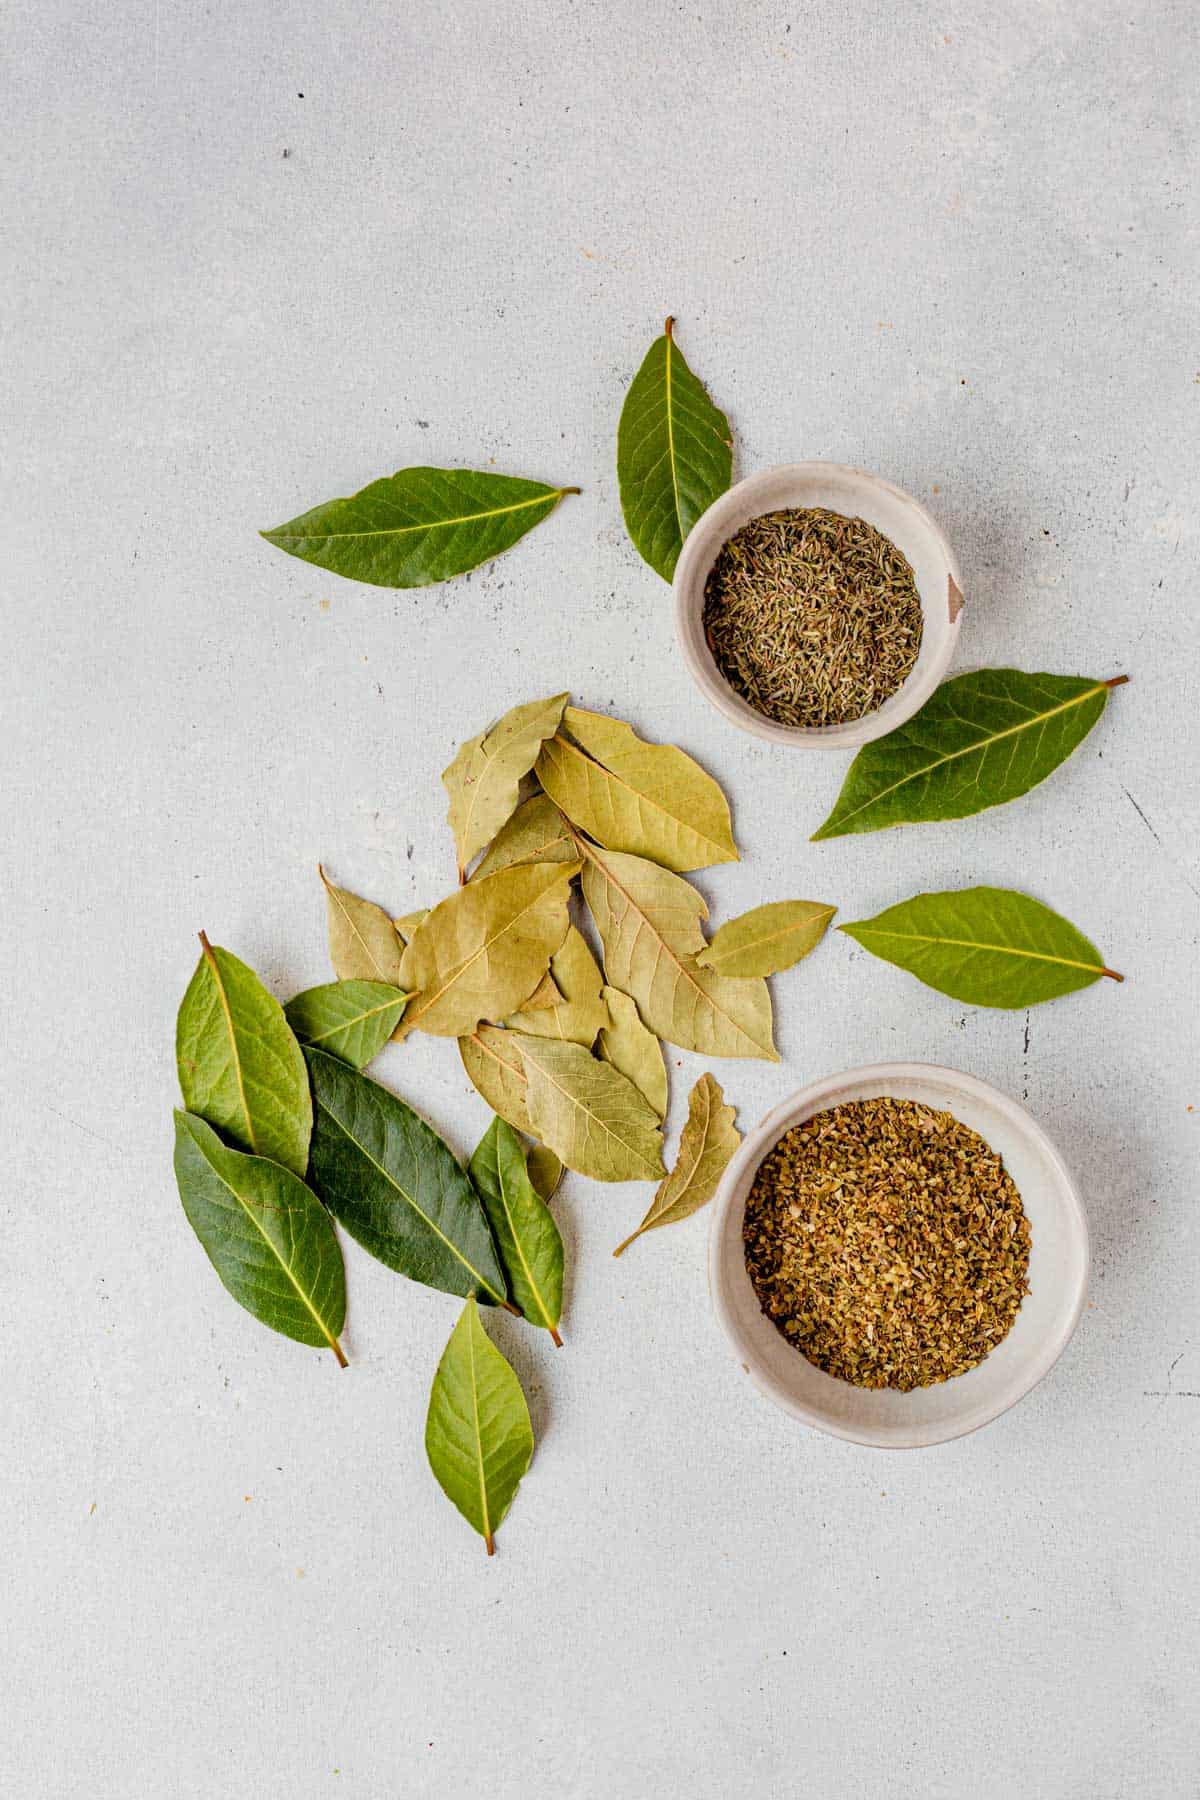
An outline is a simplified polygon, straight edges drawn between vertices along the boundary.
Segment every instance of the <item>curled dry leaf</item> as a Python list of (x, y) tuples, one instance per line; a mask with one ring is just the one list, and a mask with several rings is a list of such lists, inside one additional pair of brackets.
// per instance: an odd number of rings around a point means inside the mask
[(660, 1119), (665, 1117), (668, 1100), (667, 1073), (659, 1039), (641, 1021), (634, 1001), (618, 989), (607, 986), (602, 991), (610, 1022), (600, 1031), (598, 1047), (600, 1055), (629, 1080), (644, 1096)]
[(470, 1160), (469, 1172), (488, 1219), (504, 1267), (510, 1295), (528, 1321), (548, 1331), (556, 1345), (562, 1345), (557, 1328), (561, 1317), (563, 1277), (563, 1246), (558, 1227), (532, 1181), (521, 1140), (509, 1124), (495, 1117)]
[(741, 1140), (734, 1124), (735, 1108), (725, 1104), (721, 1087), (708, 1072), (697, 1081), (689, 1097), (689, 1116), (684, 1126), (674, 1167), (661, 1183), (640, 1226), (612, 1252), (617, 1257), (643, 1232), (687, 1218), (710, 1200), (729, 1161)]
[(369, 980), (401, 988), (399, 973), (403, 947), (392, 920), (383, 908), (330, 882), (323, 867), (317, 866), (326, 893), (330, 958), (336, 973), (341, 980)]
[(398, 984), (413, 996), (400, 1027), (402, 1037), (415, 1027), (438, 1036), (468, 1035), (482, 1019), (504, 1017), (518, 1009), (538, 985), (567, 932), (570, 882), (579, 864), (536, 864), (511, 867), (465, 886), (431, 910), (404, 951)]
[(271, 1159), (303, 1178), (307, 1164), (313, 1112), (302, 1052), (280, 1005), (246, 964), (224, 948), (212, 946), (201, 932), (202, 953), (178, 1012), (176, 1032), (177, 1070), (186, 1110), (206, 1121), (238, 1148)]
[(598, 1060), (578, 1044), (509, 1033), (523, 1060), (527, 1076), (526, 1103), (532, 1134), (555, 1153), (566, 1166), (600, 1181), (654, 1180), (662, 1173), (661, 1124), (643, 1095), (613, 1067)]
[(574, 862), (576, 855), (570, 831), (560, 812), (545, 793), (537, 793), (520, 805), (496, 836), (473, 872), (473, 881), (515, 864), (537, 862)]
[(696, 959), (701, 965), (715, 969), (719, 973), (736, 978), (765, 977), (790, 967), (809, 954), (823, 936), (837, 908), (821, 903), (800, 900), (769, 903), (756, 908), (723, 925)]
[(576, 1042), (590, 1049), (608, 1016), (602, 994), (603, 978), (586, 941), (576, 927), (571, 925), (562, 945), (550, 960), (550, 976), (554, 992), (548, 1004), (538, 998), (540, 988), (508, 1022), (514, 1028), (531, 1034)]
[(568, 706), (564, 723), (575, 743), (560, 734), (544, 743), (537, 764), (537, 774), (547, 794), (571, 821), (607, 848), (641, 855), (677, 873), (737, 859), (728, 804), (718, 784), (679, 747), (643, 742), (626, 722)]
[(490, 730), (464, 743), (441, 777), (449, 795), (449, 823), (455, 839), (460, 875), (512, 816), (518, 804), (521, 779), (532, 769), (544, 740), (555, 734), (568, 696), (564, 693), (513, 707)]
[(489, 1557), (494, 1553), (494, 1533), (505, 1516), (533, 1454), (534, 1441), (527, 1404), (513, 1369), (487, 1336), (474, 1299), (464, 1309), (441, 1358), (432, 1387), (425, 1434), (426, 1451), (433, 1474), (451, 1502), (484, 1539)]
[(701, 924), (708, 910), (700, 894), (679, 876), (641, 858), (600, 849), (584, 839), (577, 839), (584, 861), (583, 892), (603, 942), (607, 981), (635, 999), (643, 1022), (662, 1039), (709, 1056), (778, 1059), (773, 1046), (771, 1000), (764, 980), (731, 978), (699, 965), (695, 957), (705, 944)]

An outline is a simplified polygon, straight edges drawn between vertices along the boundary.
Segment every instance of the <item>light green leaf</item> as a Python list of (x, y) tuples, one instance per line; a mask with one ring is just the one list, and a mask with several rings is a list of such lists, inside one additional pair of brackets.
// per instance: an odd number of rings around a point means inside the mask
[(1124, 979), (1104, 965), (1099, 952), (1071, 923), (1041, 903), (1016, 891), (987, 886), (954, 891), (923, 893), (868, 919), (839, 927), (877, 956), (909, 971), (932, 988), (970, 1004), (1003, 1008), (1024, 1008), (1087, 986), (1102, 976)]
[(278, 1002), (269, 994), (254, 972), (229, 951), (211, 946), (201, 932), (202, 954), (178, 1013), (176, 1037), (177, 1068), (186, 1111), (200, 1116), (239, 1148), (276, 1161), (303, 1178), (307, 1163), (313, 1111), (302, 1053)]
[(700, 964), (730, 977), (763, 977), (787, 969), (809, 954), (824, 934), (837, 908), (821, 903), (800, 900), (771, 903), (758, 907), (723, 925), (696, 959)]
[(619, 421), (617, 459), (621, 505), (629, 535), (643, 559), (669, 582), (685, 538), (701, 514), (730, 486), (732, 475), (731, 435), (728, 420), (712, 403), (701, 383), (692, 373), (673, 340), (673, 318), (667, 318), (663, 335), (653, 343), (630, 387)]
[(486, 1024), (480, 1024), (474, 1032), (460, 1037), (458, 1046), (465, 1071), (477, 1090), (493, 1111), (517, 1129), (531, 1136), (535, 1135), (527, 1107), (528, 1078), (515, 1033)]
[(616, 988), (605, 986), (603, 996), (608, 1009), (609, 1023), (600, 1031), (598, 1048), (600, 1055), (630, 1081), (644, 1096), (660, 1120), (665, 1117), (668, 1099), (667, 1073), (659, 1039), (641, 1021), (634, 1000)]
[(528, 1408), (519, 1383), (509, 1364), (487, 1336), (473, 1298), (467, 1303), (441, 1358), (432, 1388), (425, 1435), (426, 1452), (433, 1474), (449, 1499), (484, 1540), (489, 1557), (494, 1553), (494, 1533), (506, 1514), (532, 1457), (534, 1442)]
[(517, 806), (521, 780), (532, 768), (545, 738), (552, 736), (560, 724), (567, 696), (564, 692), (549, 699), (522, 704), (511, 709), (492, 729), (466, 742), (441, 777), (449, 795), (449, 823), (455, 839), (460, 875), (512, 816)]
[(836, 805), (813, 839), (873, 831), (898, 824), (962, 818), (1021, 796), (1047, 777), (1080, 743), (1103, 713), (1109, 690), (1127, 678), (1101, 681), (999, 668), (972, 672), (944, 682), (917, 715), (897, 730), (860, 750), (850, 767)]
[(547, 794), (570, 820), (607, 848), (641, 855), (678, 873), (737, 859), (728, 804), (716, 782), (676, 746), (645, 743), (624, 721), (567, 707), (565, 723), (582, 750), (559, 734), (543, 744), (536, 772)]
[(235, 1151), (223, 1145), (214, 1130), (195, 1114), (177, 1110), (174, 1164), (180, 1196), (186, 1216), (228, 1292), (258, 1320), (295, 1341), (332, 1350), (341, 1366), (346, 1362), (338, 1340), (345, 1319), (345, 1285), (341, 1253), (332, 1224), (316, 1197), (297, 1176), (277, 1162)]
[(642, 859), (601, 849), (580, 838), (578, 845), (584, 857), (583, 892), (603, 942), (607, 981), (635, 999), (644, 1024), (661, 1038), (708, 1056), (778, 1059), (773, 1046), (771, 999), (764, 980), (729, 978), (698, 964), (695, 954), (705, 947), (700, 923), (708, 909), (698, 892), (680, 877)]
[(689, 1114), (682, 1133), (675, 1166), (660, 1184), (641, 1225), (612, 1252), (618, 1257), (642, 1232), (679, 1221), (691, 1215), (710, 1200), (729, 1161), (741, 1140), (734, 1123), (735, 1109), (725, 1104), (721, 1087), (709, 1073), (698, 1079), (689, 1097)]
[(425, 908), (420, 908), (393, 920), (394, 927), (405, 945), (409, 942), (416, 930), (426, 917), (429, 909)]
[(444, 1141), (399, 1098), (334, 1057), (312, 1048), (305, 1051), (316, 1105), (309, 1182), (326, 1207), (368, 1251), (386, 1265), (423, 1284), (459, 1295), (475, 1293), (489, 1301), (506, 1305), (506, 1285), (486, 1218), (469, 1178)]
[(564, 1166), (560, 1159), (544, 1145), (534, 1143), (527, 1153), (527, 1166), (529, 1178), (535, 1191), (543, 1201), (548, 1203), (556, 1192), (563, 1178)]
[(436, 583), (468, 571), (507, 550), (553, 510), (563, 495), (580, 491), (488, 472), (413, 466), (376, 481), (354, 495), (325, 503), (261, 536), (288, 553), (353, 580), (396, 589)]
[(577, 864), (516, 865), (463, 887), (436, 906), (418, 928), (403, 954), (399, 985), (412, 995), (399, 1034), (418, 1028), (435, 1035), (460, 1036), (471, 1033), (480, 1020), (501, 1018), (518, 1009), (536, 988), (567, 933), (570, 883), (578, 868)]
[(386, 984), (367, 981), (339, 981), (311, 988), (295, 996), (284, 1008), (288, 1021), (299, 1040), (330, 1052), (358, 1069), (364, 1069), (384, 1047), (402, 1016), (408, 997), (403, 991)]
[(318, 871), (326, 893), (329, 953), (335, 972), (340, 979), (382, 982), (393, 987), (400, 987), (399, 974), (403, 946), (394, 924), (383, 908), (331, 883), (319, 864)]
[(576, 1042), (590, 1049), (609, 1015), (602, 996), (603, 977), (582, 934), (572, 924), (559, 950), (551, 957), (550, 976), (558, 997), (550, 1004), (535, 1004), (536, 992), (508, 1022), (514, 1028), (532, 1034)]
[(522, 803), (503, 827), (481, 859), (472, 876), (476, 880), (518, 863), (541, 862), (571, 862), (577, 859), (569, 830), (557, 808), (544, 793), (538, 793)]
[(528, 1080), (526, 1098), (533, 1136), (553, 1150), (566, 1166), (600, 1181), (655, 1179), (663, 1172), (660, 1122), (641, 1093), (612, 1066), (597, 1060), (581, 1045), (510, 1033), (522, 1057)]
[(532, 1183), (521, 1141), (511, 1126), (495, 1117), (470, 1160), (469, 1171), (492, 1230), (513, 1300), (530, 1322), (546, 1329), (557, 1346), (562, 1344), (557, 1328), (561, 1317), (563, 1274), (563, 1245), (556, 1223)]

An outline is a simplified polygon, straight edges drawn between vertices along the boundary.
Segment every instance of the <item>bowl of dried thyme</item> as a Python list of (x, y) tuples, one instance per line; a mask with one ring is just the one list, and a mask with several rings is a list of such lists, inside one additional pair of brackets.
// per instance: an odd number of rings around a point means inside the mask
[(895, 729), (920, 708), (942, 680), (954, 655), (963, 600), (958, 562), (943, 533), (923, 506), (896, 486), (865, 471), (834, 463), (809, 462), (771, 468), (735, 484), (709, 507), (687, 536), (673, 576), (676, 630), (688, 669), (708, 701), (739, 727), (775, 743), (817, 748), (856, 748)]
[(1023, 1107), (976, 1077), (933, 1065), (885, 1063), (852, 1070), (809, 1086), (774, 1110), (744, 1141), (725, 1171), (714, 1205), (709, 1242), (710, 1291), (718, 1321), (754, 1385), (794, 1418), (836, 1436), (882, 1448), (931, 1446), (973, 1431), (1014, 1405), (1047, 1374), (1071, 1338), (1085, 1302), (1089, 1261), (1087, 1218), (1069, 1170), (1051, 1141)]

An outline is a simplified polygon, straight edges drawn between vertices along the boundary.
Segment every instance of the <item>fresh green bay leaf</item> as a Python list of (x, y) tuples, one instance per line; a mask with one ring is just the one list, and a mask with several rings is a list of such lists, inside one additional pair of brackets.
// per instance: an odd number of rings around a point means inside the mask
[(629, 535), (642, 558), (666, 580), (670, 582), (684, 540), (703, 511), (730, 486), (732, 475), (731, 435), (728, 420), (713, 404), (700, 381), (692, 373), (674, 341), (672, 317), (667, 319), (663, 334), (651, 346), (628, 391), (619, 422), (617, 460), (621, 506)]
[(533, 1454), (534, 1441), (527, 1403), (512, 1368), (487, 1336), (474, 1299), (469, 1299), (441, 1358), (432, 1387), (425, 1434), (426, 1451), (433, 1474), (451, 1502), (484, 1539), (488, 1555), (494, 1554), (494, 1534), (509, 1508)]
[(325, 984), (303, 991), (286, 1004), (284, 1012), (299, 1041), (321, 1048), (360, 1070), (366, 1067), (388, 1042), (404, 1011), (408, 996), (401, 990), (386, 984), (360, 980), (347, 980)]
[(757, 907), (722, 926), (714, 935), (708, 946), (698, 954), (697, 962), (730, 977), (763, 977), (785, 970), (809, 954), (821, 940), (837, 908), (808, 900), (774, 902)]
[(330, 882), (323, 867), (317, 867), (326, 895), (329, 951), (332, 964), (339, 979), (376, 981), (398, 988), (403, 945), (392, 920), (383, 908)]
[(527, 1168), (530, 1181), (535, 1191), (543, 1201), (548, 1203), (557, 1191), (564, 1175), (564, 1165), (554, 1152), (543, 1145), (535, 1143), (530, 1148), (527, 1155)]
[(1036, 900), (1013, 890), (982, 887), (920, 894), (871, 918), (839, 927), (873, 954), (914, 974), (928, 986), (970, 1004), (1002, 1008), (1024, 1008), (1088, 986), (1102, 976), (1124, 979), (1106, 966), (1095, 946), (1064, 918)]
[(581, 838), (576, 840), (584, 857), (583, 892), (603, 943), (607, 981), (635, 999), (643, 1023), (661, 1038), (706, 1056), (778, 1059), (773, 1045), (771, 999), (764, 980), (726, 977), (697, 963), (697, 953), (706, 946), (700, 922), (708, 912), (701, 895), (681, 877), (639, 857), (601, 849)]
[(563, 693), (548, 699), (531, 702), (511, 708), (490, 730), (464, 743), (441, 777), (449, 795), (449, 823), (455, 839), (460, 875), (512, 816), (518, 804), (521, 779), (533, 768), (544, 740), (557, 731), (568, 695)]
[(249, 1313), (276, 1331), (304, 1344), (331, 1349), (342, 1367), (346, 1361), (338, 1341), (345, 1320), (345, 1286), (342, 1256), (331, 1221), (315, 1195), (294, 1173), (275, 1161), (229, 1149), (205, 1121), (193, 1113), (177, 1110), (174, 1164), (183, 1209), (225, 1288)]
[(179, 1010), (176, 1033), (177, 1067), (185, 1108), (213, 1126), (237, 1148), (276, 1161), (303, 1178), (306, 1169), (312, 1121), (312, 1107), (302, 1053), (280, 1005), (246, 964), (224, 948), (211, 946), (201, 932), (202, 953)]
[(480, 1024), (474, 1032), (459, 1038), (460, 1057), (468, 1077), (492, 1111), (528, 1136), (536, 1136), (527, 1108), (528, 1078), (515, 1033), (486, 1024)]
[(554, 994), (549, 1004), (537, 1003), (537, 991), (508, 1022), (513, 1028), (532, 1034), (576, 1042), (590, 1049), (608, 1016), (602, 994), (603, 978), (586, 941), (576, 927), (571, 925), (561, 946), (550, 959), (550, 978)]
[(500, 830), (472, 874), (473, 882), (514, 864), (536, 862), (574, 862), (576, 854), (569, 829), (557, 807), (544, 793), (538, 793), (521, 803), (508, 821)]
[(432, 909), (405, 949), (398, 984), (413, 996), (399, 1030), (403, 1036), (416, 1027), (433, 1034), (458, 1037), (469, 1034), (481, 1020), (503, 1018), (519, 1008), (539, 984), (567, 933), (569, 885), (579, 865), (551, 863), (513, 866), (464, 886)]
[(311, 1047), (306, 1052), (316, 1109), (310, 1167), (311, 1186), (332, 1215), (378, 1260), (414, 1280), (457, 1295), (477, 1294), (489, 1302), (507, 1304), (506, 1284), (489, 1227), (470, 1179), (447, 1145), (405, 1102), (340, 1060)]
[(563, 1274), (563, 1246), (558, 1227), (531, 1180), (521, 1140), (511, 1126), (497, 1116), (484, 1135), (470, 1161), (469, 1172), (488, 1219), (506, 1276), (510, 1295), (527, 1319), (548, 1331), (556, 1345), (562, 1345), (557, 1328), (561, 1317)]
[(564, 495), (580, 491), (488, 472), (413, 466), (376, 481), (354, 495), (325, 503), (261, 536), (287, 553), (351, 579), (385, 587), (408, 588), (439, 582), (472, 569), (507, 550), (550, 513)]
[(628, 995), (613, 987), (607, 986), (602, 990), (610, 1021), (599, 1033), (598, 1053), (629, 1080), (642, 1093), (660, 1120), (665, 1117), (668, 1100), (667, 1074), (659, 1038), (642, 1023), (635, 1003)]
[(641, 1225), (612, 1252), (617, 1257), (643, 1232), (687, 1218), (710, 1200), (729, 1161), (741, 1140), (734, 1123), (735, 1109), (725, 1103), (721, 1086), (707, 1073), (696, 1082), (689, 1097), (689, 1111), (673, 1168), (660, 1184)]
[(1021, 796), (1045, 779), (1079, 745), (1103, 713), (1110, 689), (1128, 678), (1103, 681), (1001, 668), (970, 672), (944, 682), (916, 716), (890, 734), (863, 747), (854, 758), (833, 811), (814, 835), (817, 840), (909, 823), (963, 818)]
[(624, 721), (567, 707), (566, 724), (576, 743), (559, 734), (544, 743), (535, 769), (546, 793), (574, 824), (608, 848), (640, 855), (678, 873), (737, 859), (728, 804), (718, 784), (677, 746), (644, 743)]
[(551, 1149), (566, 1166), (600, 1181), (657, 1179), (663, 1171), (660, 1121), (642, 1094), (612, 1066), (596, 1059), (581, 1045), (513, 1033), (508, 1034), (523, 1058), (527, 1077), (526, 1103), (532, 1135)]

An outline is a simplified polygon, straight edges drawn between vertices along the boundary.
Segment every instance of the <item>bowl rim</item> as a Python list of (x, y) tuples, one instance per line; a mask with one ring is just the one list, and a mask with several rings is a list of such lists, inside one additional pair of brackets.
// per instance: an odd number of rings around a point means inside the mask
[[(690, 676), (709, 703), (729, 721), (748, 734), (785, 747), (823, 750), (856, 749), (903, 726), (930, 698), (951, 665), (957, 645), (962, 616), (962, 579), (957, 557), (942, 528), (919, 500), (885, 478), (853, 465), (821, 459), (766, 466), (729, 486), (698, 518), (685, 539), (672, 578), (673, 619), (677, 641)], [(884, 720), (885, 705), (857, 720), (840, 725), (820, 727), (787, 727), (754, 712), (695, 649), (684, 626), (692, 608), (691, 592), (702, 571), (704, 579), (728, 533), (722, 533), (714, 549), (707, 543), (711, 530), (739, 511), (747, 498), (784, 478), (798, 485), (832, 475), (846, 477), (853, 483), (884, 494), (913, 510), (938, 544), (960, 603), (924, 670), (915, 666), (892, 699), (899, 702)], [(929, 613), (926, 595), (920, 595), (923, 611)]]
[[(1005, 1092), (978, 1077), (935, 1063), (889, 1061), (855, 1066), (800, 1088), (771, 1110), (744, 1139), (724, 1171), (712, 1204), (707, 1257), (709, 1296), (715, 1318), (734, 1355), (755, 1388), (780, 1409), (807, 1426), (834, 1437), (873, 1448), (899, 1450), (929, 1447), (967, 1436), (1010, 1410), (1047, 1376), (1065, 1350), (1078, 1325), (1087, 1297), (1091, 1265), (1090, 1234), (1086, 1212), (1073, 1175), (1054, 1142), (1026, 1109)], [(725, 1230), (735, 1194), (749, 1166), (755, 1169), (784, 1131), (820, 1110), (849, 1085), (941, 1079), (996, 1107), (1019, 1132), (1036, 1145), (1055, 1170), (1060, 1198), (1081, 1263), (1076, 1292), (1028, 1364), (1025, 1375), (1007, 1391), (947, 1425), (916, 1426), (902, 1436), (831, 1419), (791, 1394), (761, 1365), (752, 1346), (742, 1336), (722, 1291), (729, 1254)]]

